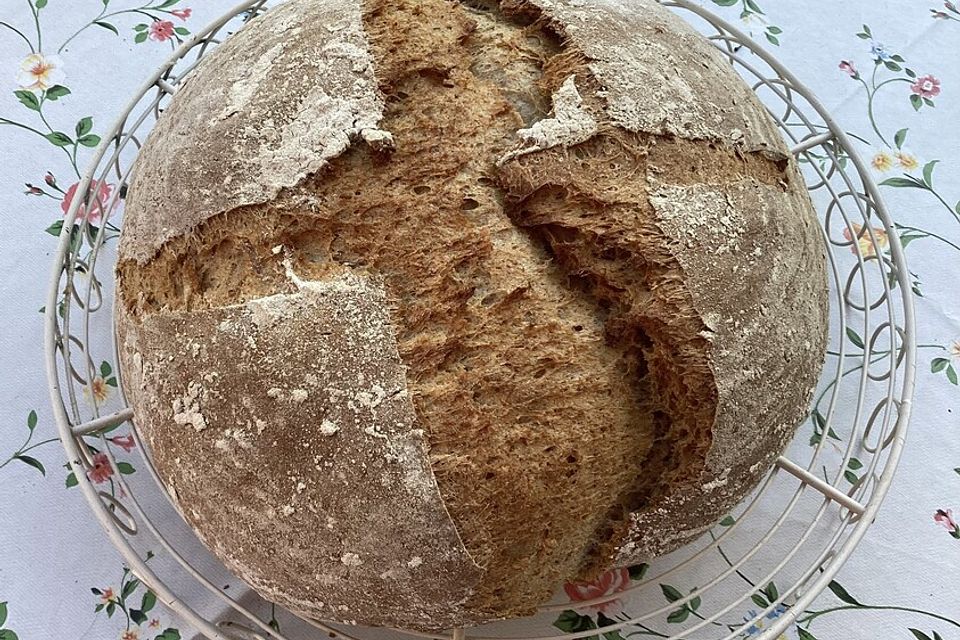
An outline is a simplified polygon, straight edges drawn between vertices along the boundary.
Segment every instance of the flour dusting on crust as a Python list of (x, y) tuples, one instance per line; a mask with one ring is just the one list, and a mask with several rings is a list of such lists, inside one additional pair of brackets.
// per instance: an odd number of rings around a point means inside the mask
[(768, 115), (761, 110), (742, 106), (754, 101), (753, 94), (721, 55), (704, 42), (701, 36), (654, 0), (525, 0), (552, 18), (555, 26), (588, 60), (588, 67), (602, 87), (600, 95), (606, 101), (606, 111), (611, 121), (628, 131), (732, 142), (751, 150), (765, 149), (779, 134)]
[[(360, 3), (355, 0), (300, 0), (283, 4), (251, 22), (208, 55), (190, 75), (140, 151), (126, 209), (131, 213), (125, 220), (120, 257), (146, 263), (168, 240), (182, 235), (210, 217), (240, 206), (268, 202), (283, 188), (295, 185), (345, 151), (357, 138), (382, 151), (393, 145), (391, 133), (379, 130), (385, 102), (377, 87), (369, 42), (363, 30)], [(155, 211), (176, 211), (176, 215), (165, 214), (166, 225), (157, 225)]]
[(522, 143), (519, 148), (504, 155), (498, 162), (499, 166), (515, 158), (538, 151), (559, 146), (570, 146), (584, 142), (597, 133), (598, 125), (596, 120), (583, 106), (583, 100), (577, 88), (574, 76), (570, 76), (556, 92), (553, 97), (554, 116), (535, 123), (529, 128), (517, 131)]
[(207, 428), (207, 423), (201, 411), (200, 402), (201, 396), (206, 394), (202, 386), (198, 383), (194, 381), (189, 384), (185, 393), (172, 401), (173, 420), (176, 424), (183, 425), (190, 425), (197, 431), (202, 431)]
[[(442, 620), (468, 598), (479, 575), (443, 505), (428, 459), (427, 443), (408, 392), (383, 286), (368, 277), (345, 273), (324, 281), (297, 280), (294, 291), (217, 309), (154, 313), (136, 323), (122, 323), (121, 340), (141, 353), (136, 366), (123, 355), (128, 384), (145, 389), (133, 399), (162, 477), (177, 478), (178, 501), (191, 506), (185, 515), (210, 546), (243, 578), (267, 597), (308, 617), (349, 622), (397, 603), (396, 620)], [(457, 577), (455, 589), (445, 582), (425, 587), (410, 570)], [(191, 352), (198, 341), (208, 355), (208, 371), (197, 371)], [(337, 586), (348, 578), (352, 586), (348, 593)], [(161, 428), (170, 422), (194, 428)], [(318, 518), (326, 518), (328, 527), (315, 527)], [(193, 343), (175, 336), (193, 336)]]

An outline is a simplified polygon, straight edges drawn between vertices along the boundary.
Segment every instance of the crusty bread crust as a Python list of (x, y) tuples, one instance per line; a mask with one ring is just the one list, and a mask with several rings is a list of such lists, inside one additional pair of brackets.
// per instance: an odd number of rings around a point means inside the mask
[(806, 410), (825, 347), (827, 277), (816, 219), (797, 168), (763, 106), (708, 43), (652, 0), (291, 0), (245, 28), (206, 58), (172, 102), (142, 150), (129, 197), (118, 265), (122, 380), (161, 476), (186, 517), (212, 549), (263, 595), (309, 617), (433, 630), (533, 611), (562, 579), (581, 579), (674, 549), (723, 515), (765, 474)]
[(169, 240), (181, 238), (210, 217), (246, 205), (271, 201), (282, 189), (294, 186), (318, 171), (359, 139), (380, 147), (390, 145), (389, 134), (377, 129), (383, 113), (383, 96), (377, 89), (369, 43), (363, 30), (359, 0), (295, 0), (251, 21), (204, 59), (203, 63), (189, 75), (151, 133), (150, 140), (139, 153), (128, 201), (123, 233), (124, 258), (145, 265)]
[(293, 274), (292, 291), (215, 309), (160, 312), (132, 322), (120, 311), (119, 334), (125, 386), (156, 465), (179, 509), (208, 545), (236, 573), (266, 597), (304, 616), (345, 621), (368, 620), (371, 612), (402, 625), (453, 624), (452, 614), (465, 604), (481, 572), (466, 552), (441, 500), (429, 464), (426, 437), (418, 426), (381, 283), (348, 273), (321, 283), (300, 280)]
[[(562, 0), (507, 0), (538, 7), (571, 47), (581, 53), (593, 78), (603, 89), (604, 113), (609, 122), (627, 131), (701, 143), (699, 149), (690, 147), (646, 163), (647, 188), (655, 225), (664, 233), (663, 242), (679, 265), (691, 306), (702, 321), (707, 356), (717, 394), (715, 418), (708, 435), (710, 444), (701, 476), (693, 483), (683, 482), (631, 516), (631, 529), (616, 554), (616, 562), (628, 565), (669, 551), (698, 535), (736, 504), (766, 473), (803, 418), (823, 362), (828, 312), (826, 268), (819, 226), (802, 177), (783, 140), (762, 104), (719, 53), (689, 26), (658, 3), (646, 0), (594, 0), (585, 3)], [(733, 150), (739, 156), (755, 155), (778, 165), (779, 175), (773, 182), (754, 167), (741, 176), (734, 170), (715, 175), (707, 165), (693, 167), (710, 155), (703, 142)]]

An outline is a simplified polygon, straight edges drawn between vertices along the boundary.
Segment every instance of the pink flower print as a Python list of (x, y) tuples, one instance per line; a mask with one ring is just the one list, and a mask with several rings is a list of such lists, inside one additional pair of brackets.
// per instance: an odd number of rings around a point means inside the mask
[(932, 9), (930, 10), (934, 19), (948, 19), (960, 21), (955, 15), (960, 15), (960, 10), (958, 10), (957, 5), (949, 0), (945, 0), (943, 3), (943, 7), (949, 11), (950, 13), (943, 11)]
[(112, 588), (107, 587), (101, 591), (100, 596), (101, 603), (105, 605), (110, 603), (116, 601), (116, 596)]
[(184, 21), (185, 21), (191, 16), (192, 12), (192, 8), (183, 8), (185, 9), (173, 10), (170, 13)]
[(855, 79), (859, 77), (858, 72), (853, 63), (849, 61), (844, 60), (840, 62), (839, 67), (842, 71), (851, 77)]
[(910, 86), (912, 93), (925, 98), (933, 98), (940, 94), (941, 90), (940, 85), (940, 80), (931, 75), (926, 75), (917, 78)]
[(876, 244), (871, 237), (869, 231), (859, 224), (853, 223), (853, 232), (848, 228), (844, 227), (843, 232), (844, 239), (851, 243), (851, 251), (854, 255), (858, 255), (858, 247), (853, 245), (855, 239), (859, 248), (859, 253), (865, 258), (873, 257), (877, 255), (877, 247), (884, 252), (889, 246), (889, 240), (887, 232), (882, 229), (876, 228), (872, 228)]
[(128, 434), (124, 436), (116, 436), (109, 439), (112, 443), (122, 448), (124, 451), (129, 452), (135, 448), (135, 442), (131, 434)]
[[(80, 221), (86, 218), (90, 223), (96, 222), (100, 219), (103, 213), (103, 208), (109, 200), (113, 191), (113, 185), (102, 182), (92, 181), (87, 193), (97, 193), (97, 197), (91, 197), (92, 202), (82, 204), (79, 208), (76, 217), (76, 221)], [(68, 212), (78, 189), (79, 183), (74, 183), (66, 192), (61, 203), (61, 208), (64, 214)]]
[(949, 510), (937, 510), (934, 516), (934, 521), (943, 526), (949, 530), (953, 530), (957, 525), (952, 516), (952, 510), (948, 509)]
[(106, 454), (101, 452), (94, 455), (93, 462), (94, 466), (88, 473), (88, 477), (95, 483), (101, 483), (109, 479), (113, 474), (113, 470)]
[(174, 32), (174, 24), (170, 21), (154, 21), (149, 28), (149, 37), (153, 40), (160, 42), (165, 41), (172, 37)]
[[(592, 582), (580, 583), (566, 583), (563, 588), (572, 602), (581, 602), (623, 591), (629, 584), (630, 579), (628, 569), (622, 568), (608, 571)], [(594, 611), (604, 612), (620, 604), (616, 598), (608, 601), (587, 606), (586, 609)]]
[(950, 509), (946, 510), (938, 509), (934, 516), (934, 521), (948, 530), (951, 536), (957, 539), (960, 539), (960, 526), (954, 520)]

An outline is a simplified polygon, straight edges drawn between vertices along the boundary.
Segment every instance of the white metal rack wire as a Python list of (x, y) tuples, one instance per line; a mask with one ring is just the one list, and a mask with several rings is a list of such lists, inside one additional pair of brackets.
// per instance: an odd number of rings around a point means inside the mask
[[(902, 448), (910, 412), (915, 370), (914, 321), (910, 277), (896, 230), (865, 167), (848, 138), (814, 96), (793, 75), (736, 28), (687, 0), (660, 0), (699, 29), (751, 85), (769, 109), (800, 163), (821, 216), (831, 279), (831, 343), (827, 365), (808, 422), (756, 491), (725, 521), (692, 545), (655, 561), (623, 591), (575, 603), (559, 600), (544, 606), (536, 618), (441, 634), (397, 631), (408, 636), (444, 640), (572, 640), (603, 635), (609, 640), (628, 635), (694, 639), (775, 638), (792, 624), (827, 585), (869, 528), (891, 483)], [(130, 568), (183, 621), (211, 639), (291, 638), (254, 612), (267, 610), (252, 592), (234, 600), (205, 575), (212, 562), (184, 532), (183, 524), (155, 517), (166, 496), (148, 457), (141, 460), (151, 482), (136, 487), (120, 473), (107, 432), (127, 422), (142, 453), (143, 448), (127, 405), (103, 415), (99, 404), (79, 400), (95, 396), (96, 362), (106, 356), (116, 362), (111, 309), (114, 227), (140, 141), (184, 78), (225, 32), (264, 11), (265, 0), (246, 0), (183, 43), (136, 93), (96, 152), (65, 219), (53, 265), (45, 315), (46, 361), (52, 404), (61, 439), (85, 499)], [(632, 611), (602, 618), (599, 626), (559, 633), (550, 621), (568, 609), (603, 605), (615, 599)], [(310, 637), (317, 631), (346, 640), (382, 636), (382, 632), (309, 621), (292, 621), (298, 637)], [(94, 465), (94, 448), (107, 456), (117, 482), (111, 491), (101, 490), (87, 475)], [(165, 561), (148, 565), (136, 547), (159, 549)], [(694, 584), (663, 603), (664, 583)], [(77, 214), (83, 204), (102, 213), (98, 221)], [(755, 596), (770, 582), (778, 586), (758, 600)], [(97, 185), (114, 185), (108, 199)]]

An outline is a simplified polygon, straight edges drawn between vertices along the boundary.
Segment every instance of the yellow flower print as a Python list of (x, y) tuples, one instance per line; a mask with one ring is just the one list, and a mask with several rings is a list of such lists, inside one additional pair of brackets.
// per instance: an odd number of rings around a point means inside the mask
[(907, 172), (917, 170), (921, 164), (918, 158), (913, 154), (908, 151), (902, 149), (895, 152), (894, 156), (898, 165)]
[(887, 150), (879, 150), (873, 157), (871, 161), (871, 166), (878, 172), (883, 173), (892, 169), (894, 165), (894, 158)]

